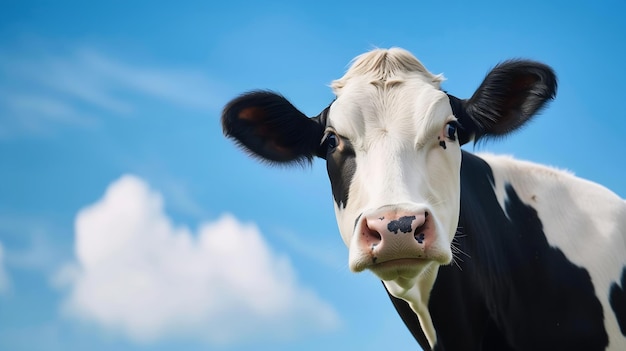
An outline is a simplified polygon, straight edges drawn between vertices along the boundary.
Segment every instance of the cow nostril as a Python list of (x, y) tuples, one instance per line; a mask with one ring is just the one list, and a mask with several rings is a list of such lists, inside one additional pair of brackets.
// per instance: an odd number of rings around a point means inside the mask
[(425, 233), (423, 232), (418, 233), (417, 230), (414, 234), (414, 237), (416, 241), (420, 244), (423, 244), (424, 242), (425, 237)]
[(414, 232), (414, 237), (416, 241), (420, 244), (423, 244), (425, 238), (425, 234), (424, 232), (426, 228), (426, 223), (424, 223), (424, 224), (417, 227)]
[(371, 231), (371, 234), (370, 235), (379, 241), (383, 239), (382, 238), (379, 232), (375, 231)]
[(382, 238), (380, 233), (374, 230), (372, 230), (370, 229), (368, 234), (369, 238), (373, 243), (374, 247), (376, 245), (382, 241)]
[(369, 248), (373, 251), (382, 241), (382, 237), (380, 233), (375, 229), (368, 226), (365, 226), (361, 234), (362, 234), (364, 241)]

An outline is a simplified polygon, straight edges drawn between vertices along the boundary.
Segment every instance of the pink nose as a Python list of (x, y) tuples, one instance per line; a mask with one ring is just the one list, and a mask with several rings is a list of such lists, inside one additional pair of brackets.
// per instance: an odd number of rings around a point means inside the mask
[(369, 250), (372, 256), (373, 263), (378, 263), (389, 260), (405, 258), (425, 258), (425, 251), (434, 239), (434, 227), (429, 219), (429, 213), (425, 210), (405, 210), (393, 207), (384, 207), (377, 211), (366, 215), (362, 218), (360, 228), (359, 245), (364, 250)]

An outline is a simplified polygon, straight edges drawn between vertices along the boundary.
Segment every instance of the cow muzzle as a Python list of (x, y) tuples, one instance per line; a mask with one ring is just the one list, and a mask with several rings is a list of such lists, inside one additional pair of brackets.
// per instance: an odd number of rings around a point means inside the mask
[(436, 221), (433, 215), (426, 206), (408, 204), (400, 205), (387, 205), (374, 210), (364, 212), (356, 222), (355, 229), (351, 244), (349, 262), (351, 270), (357, 272), (368, 269), (383, 279), (405, 273), (411, 275), (418, 274), (425, 266), (433, 261), (438, 261), (440, 253), (440, 238), (438, 237)]

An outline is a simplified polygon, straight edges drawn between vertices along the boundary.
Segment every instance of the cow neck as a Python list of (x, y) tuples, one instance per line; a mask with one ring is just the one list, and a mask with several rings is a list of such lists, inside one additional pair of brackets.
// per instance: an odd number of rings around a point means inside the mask
[(431, 348), (434, 348), (437, 338), (435, 329), (428, 307), (430, 297), (430, 293), (437, 277), (437, 273), (439, 268), (434, 262), (431, 266), (427, 267), (423, 273), (409, 282), (400, 280), (396, 281), (383, 281), (386, 288), (391, 295), (407, 302), (411, 309), (417, 315), (422, 330)]

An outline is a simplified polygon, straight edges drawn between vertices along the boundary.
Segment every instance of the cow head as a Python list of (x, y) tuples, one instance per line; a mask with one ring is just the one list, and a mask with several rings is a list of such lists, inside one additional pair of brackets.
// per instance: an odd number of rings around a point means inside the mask
[(357, 57), (345, 75), (331, 84), (337, 98), (316, 117), (308, 118), (283, 97), (268, 91), (251, 92), (234, 99), (225, 107), (222, 117), (224, 132), (253, 155), (271, 163), (284, 164), (308, 162), (315, 157), (326, 159), (338, 225), (343, 240), (349, 249), (349, 268), (357, 272), (369, 269), (383, 280), (409, 287), (424, 273), (452, 260), (451, 244), (457, 230), (460, 201), (461, 144), (484, 137), (498, 137), (515, 130), (525, 123), (556, 94), (556, 77), (550, 68), (537, 62), (518, 60), (501, 63), (490, 72), (471, 98), (463, 100), (450, 95), (440, 89), (443, 76), (430, 74), (416, 58), (406, 51), (396, 48), (387, 50), (377, 49)]

